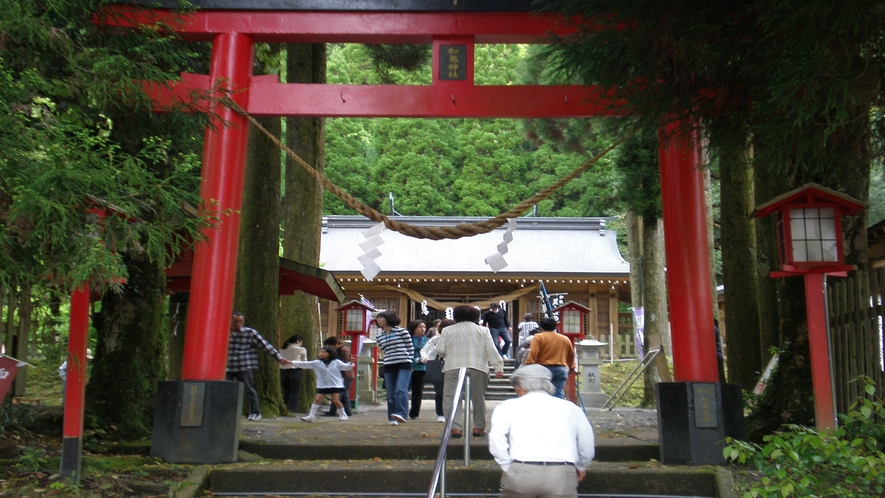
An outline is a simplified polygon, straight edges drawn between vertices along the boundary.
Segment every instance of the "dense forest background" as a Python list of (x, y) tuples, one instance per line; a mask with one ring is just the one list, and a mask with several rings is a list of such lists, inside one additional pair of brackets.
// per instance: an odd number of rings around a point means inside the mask
[[(508, 209), (581, 165), (588, 157), (588, 152), (606, 146), (613, 140), (596, 120), (442, 119), (367, 119), (335, 118), (326, 120), (326, 150), (325, 173), (331, 180), (367, 204), (388, 214), (388, 194), (393, 192), (396, 211), (404, 215), (469, 216), (493, 216)], [(611, 157), (602, 160), (590, 171), (538, 206), (540, 216), (618, 216), (624, 209), (616, 197), (616, 172)], [(330, 84), (430, 84), (431, 70), (429, 61), (413, 71), (393, 69), (380, 70), (372, 61), (370, 49), (363, 45), (329, 45), (327, 79)], [(477, 85), (507, 85), (532, 83), (531, 47), (516, 45), (477, 45), (475, 49), (475, 81)], [(324, 212), (328, 214), (354, 214), (340, 200), (327, 193), (324, 199)]]

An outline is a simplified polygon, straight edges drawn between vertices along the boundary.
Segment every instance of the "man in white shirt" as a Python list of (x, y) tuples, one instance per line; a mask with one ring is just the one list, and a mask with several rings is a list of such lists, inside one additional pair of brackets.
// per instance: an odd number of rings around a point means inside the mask
[(552, 396), (554, 390), (551, 371), (540, 365), (526, 365), (514, 371), (510, 379), (519, 398), (503, 401), (492, 413), (489, 444), (490, 452), (502, 469), (501, 498), (544, 497), (577, 497), (577, 488), (595, 454), (593, 430), (584, 412), (573, 403)]

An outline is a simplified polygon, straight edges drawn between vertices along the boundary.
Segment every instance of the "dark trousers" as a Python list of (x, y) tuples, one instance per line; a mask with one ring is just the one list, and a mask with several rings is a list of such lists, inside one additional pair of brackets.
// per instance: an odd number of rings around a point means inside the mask
[(409, 413), (409, 417), (414, 419), (419, 417), (423, 395), (424, 387), (424, 379), (426, 372), (415, 370), (412, 372), (411, 383), (411, 405)]
[(298, 407), (302, 377), (302, 369), (280, 369), (281, 390), (284, 402), (290, 413), (297, 413)]
[(434, 393), (435, 411), (437, 416), (445, 416), (443, 408), (443, 404), (444, 382), (436, 382), (431, 384), (434, 386)]
[[(350, 401), (349, 395), (350, 387), (354, 379), (350, 378), (343, 378), (344, 386), (344, 392), (340, 395), (339, 400), (342, 404), (344, 408), (346, 415), (351, 416), (352, 412), (351, 399)], [(337, 416), (337, 408), (333, 403), (327, 413), (327, 414), (331, 416)]]
[[(510, 334), (507, 328), (490, 328), (489, 330), (496, 349), (499, 355), (503, 356), (507, 354), (512, 343)], [(502, 347), (499, 343), (499, 337), (504, 343)]]
[(235, 372), (226, 372), (226, 380), (231, 381), (235, 380), (244, 383), (244, 393), (249, 405), (249, 415), (260, 414), (259, 399), (253, 381), (253, 373), (250, 369), (245, 371)]

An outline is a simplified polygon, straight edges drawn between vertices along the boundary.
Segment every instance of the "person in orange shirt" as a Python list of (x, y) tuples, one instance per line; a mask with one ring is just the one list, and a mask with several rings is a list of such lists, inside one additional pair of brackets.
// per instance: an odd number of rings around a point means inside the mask
[(530, 350), (524, 364), (536, 364), (541, 365), (548, 369), (552, 375), (551, 381), (555, 388), (555, 396), (565, 400), (564, 389), (569, 373), (575, 371), (575, 356), (571, 342), (566, 336), (556, 333), (556, 323), (555, 319), (544, 317), (539, 322), (541, 332), (535, 335), (531, 343)]

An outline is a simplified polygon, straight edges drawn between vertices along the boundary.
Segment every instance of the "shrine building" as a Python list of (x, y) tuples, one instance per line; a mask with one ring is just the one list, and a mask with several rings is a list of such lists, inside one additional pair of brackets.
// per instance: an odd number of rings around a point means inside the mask
[[(409, 320), (445, 318), (445, 309), (462, 304), (471, 304), (486, 309), (491, 302), (503, 303), (514, 330), (525, 313), (532, 313), (536, 321), (543, 315), (540, 294), (542, 281), (549, 295), (586, 306), (592, 311), (585, 317), (584, 330), (592, 331), (596, 339), (612, 344), (604, 353), (606, 358), (636, 358), (630, 311), (618, 313), (618, 302), (630, 305), (630, 266), (619, 251), (616, 232), (605, 227), (616, 218), (554, 218), (526, 217), (518, 219), (504, 257), (507, 266), (495, 273), (484, 260), (498, 251), (507, 227), (484, 234), (452, 240), (428, 240), (409, 237), (390, 230), (380, 233), (384, 243), (377, 248), (382, 255), (374, 261), (382, 270), (370, 281), (361, 272), (363, 265), (358, 258), (365, 252), (359, 245), (367, 239), (362, 233), (376, 224), (363, 216), (328, 216), (323, 219), (320, 267), (334, 274), (346, 294), (344, 302), (366, 298), (375, 308), (396, 312), (405, 327)], [(485, 218), (457, 217), (419, 217), (397, 216), (396, 221), (421, 226), (450, 226), (481, 221)], [(342, 316), (334, 310), (342, 304), (321, 300), (322, 328), (327, 335), (335, 335), (343, 329)]]

